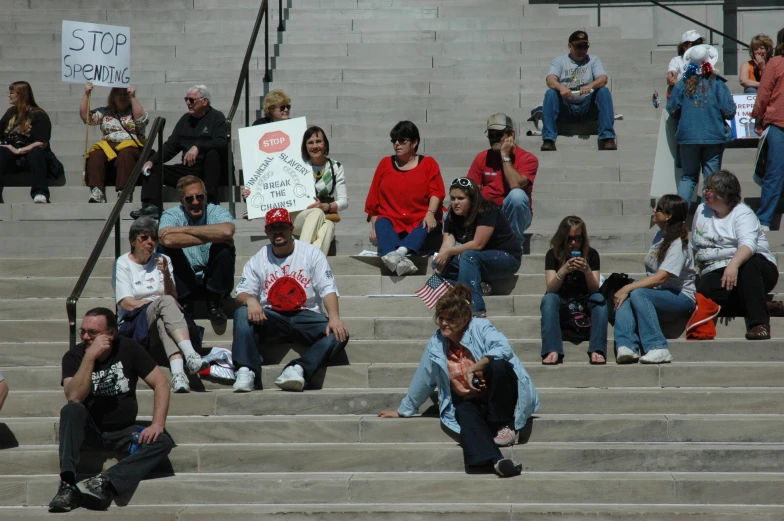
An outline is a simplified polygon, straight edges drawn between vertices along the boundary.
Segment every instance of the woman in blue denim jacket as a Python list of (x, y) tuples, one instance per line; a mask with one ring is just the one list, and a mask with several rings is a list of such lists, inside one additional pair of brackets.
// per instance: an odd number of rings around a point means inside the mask
[(430, 339), (405, 397), (397, 410), (382, 411), (379, 416), (385, 418), (413, 417), (437, 386), (440, 417), (442, 424), (451, 431), (460, 435), (466, 472), (473, 473), (494, 471), (501, 477), (520, 475), (522, 466), (502, 457), (499, 447), (514, 445), (518, 432), (538, 409), (540, 404), (536, 390), (521, 362), (513, 352), (507, 338), (486, 319), (472, 318), (471, 291), (467, 286), (459, 284), (445, 293), (436, 306), (435, 320), (440, 328)]
[(683, 77), (675, 86), (668, 101), (667, 110), (671, 117), (679, 120), (675, 136), (680, 148), (680, 155), (683, 171), (678, 186), (677, 194), (690, 203), (701, 169), (705, 180), (714, 172), (720, 170), (725, 144), (733, 140), (731, 130), (725, 120), (733, 118), (736, 111), (736, 106), (724, 79), (715, 73), (714, 66), (719, 57), (716, 49), (708, 45), (698, 45), (690, 48), (683, 56), (688, 65)]

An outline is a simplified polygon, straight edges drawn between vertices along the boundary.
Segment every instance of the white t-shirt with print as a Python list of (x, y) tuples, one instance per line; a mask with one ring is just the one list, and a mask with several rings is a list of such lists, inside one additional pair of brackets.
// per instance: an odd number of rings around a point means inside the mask
[(272, 245), (267, 245), (246, 263), (240, 280), (236, 288), (236, 294), (246, 293), (257, 299), (263, 307), (285, 312), (307, 309), (321, 314), (323, 297), (331, 293), (338, 294), (333, 275), (326, 257), (319, 248), (296, 239), (293, 252), (285, 258), (278, 258), (273, 253)]
[(725, 218), (718, 218), (713, 210), (703, 203), (697, 208), (692, 227), (692, 246), (696, 265), (702, 274), (726, 267), (740, 246), (747, 246), (754, 254), (759, 253), (776, 266), (776, 259), (770, 252), (767, 239), (754, 212), (745, 203), (739, 203)]
[(673, 240), (669, 247), (661, 265), (658, 265), (657, 257), (663, 238), (662, 232), (658, 231), (644, 260), (646, 275), (654, 275), (658, 270), (663, 270), (673, 275), (660, 285), (658, 289), (669, 290), (683, 294), (696, 302), (696, 288), (695, 283), (696, 273), (692, 251), (688, 247), (684, 249), (680, 238)]
[(680, 81), (684, 74), (687, 66), (688, 65), (685, 61), (682, 56), (675, 56), (670, 60), (668, 67), (668, 72), (672, 71), (677, 73), (677, 81)]
[[(154, 301), (164, 294), (164, 280), (163, 273), (157, 269), (156, 258), (165, 258), (169, 267), (170, 278), (173, 284), (173, 270), (170, 257), (156, 252), (145, 265), (141, 265), (131, 261), (128, 253), (116, 259), (112, 284), (115, 291), (115, 300), (118, 304), (123, 298), (130, 297), (137, 300), (143, 300)], [(126, 313), (122, 308), (118, 308), (120, 321)]]

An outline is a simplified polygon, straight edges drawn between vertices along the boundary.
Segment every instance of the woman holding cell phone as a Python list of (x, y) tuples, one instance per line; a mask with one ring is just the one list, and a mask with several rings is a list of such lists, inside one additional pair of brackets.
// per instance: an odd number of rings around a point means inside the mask
[(606, 363), (606, 356), (608, 309), (604, 297), (599, 293), (600, 265), (600, 257), (597, 251), (591, 248), (586, 226), (583, 220), (576, 216), (568, 216), (563, 219), (551, 241), (551, 247), (545, 257), (546, 292), (541, 301), (542, 363), (546, 365), (556, 365), (562, 362), (564, 357), (560, 317), (562, 306), (576, 299), (582, 299), (587, 301), (591, 317), (591, 324), (588, 354), (591, 365), (601, 365)]

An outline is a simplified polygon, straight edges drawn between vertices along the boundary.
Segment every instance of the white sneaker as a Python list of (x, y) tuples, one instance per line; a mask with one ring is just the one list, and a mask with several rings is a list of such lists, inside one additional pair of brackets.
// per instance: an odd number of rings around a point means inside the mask
[(47, 203), (47, 199), (45, 195), (41, 194), (36, 194), (38, 195), (34, 196), (33, 201), (35, 203)]
[(190, 389), (189, 382), (187, 376), (181, 372), (177, 372), (172, 374), (171, 385), (172, 391), (175, 393), (189, 393)]
[(647, 364), (651, 364), (670, 363), (673, 359), (670, 353), (669, 349), (660, 349), (651, 350), (640, 358), (640, 363)]
[(91, 196), (88, 202), (91, 203), (106, 203), (106, 197), (104, 192), (97, 187), (91, 187)]
[(415, 273), (419, 270), (414, 263), (407, 257), (403, 257), (397, 266), (396, 271), (397, 275), (402, 276)]
[(200, 371), (209, 367), (209, 363), (203, 360), (201, 356), (194, 352), (186, 358), (186, 366), (189, 374), (193, 375), (197, 375)]
[(251, 392), (254, 388), (255, 373), (246, 367), (241, 367), (237, 372), (235, 382), (233, 385), (234, 392)]
[(639, 354), (628, 347), (624, 346), (617, 347), (616, 360), (616, 364), (630, 364), (638, 362), (640, 358)]
[(395, 251), (393, 251), (381, 257), (381, 259), (386, 268), (393, 272), (395, 272), (399, 263), (403, 258), (400, 254)]
[(766, 225), (760, 225), (760, 228), (765, 232), (770, 232), (770, 227)]
[(275, 380), (274, 384), (283, 390), (290, 391), (300, 392), (303, 390), (305, 382), (303, 368), (298, 365), (291, 365), (283, 370), (280, 376)]

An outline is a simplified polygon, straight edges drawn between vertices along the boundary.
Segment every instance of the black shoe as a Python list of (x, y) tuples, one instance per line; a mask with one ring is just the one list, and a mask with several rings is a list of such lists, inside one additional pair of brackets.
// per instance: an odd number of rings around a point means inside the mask
[(77, 483), (77, 490), (81, 493), (82, 505), (86, 508), (93, 510), (106, 510), (111, 503), (111, 499), (107, 496), (107, 489), (109, 482), (103, 473), (96, 476)]
[(227, 323), (227, 316), (220, 305), (220, 302), (208, 301), (208, 317), (211, 322), (220, 323)]
[(49, 512), (60, 513), (68, 512), (78, 507), (81, 495), (77, 488), (73, 485), (61, 480), (59, 486), (58, 491), (56, 495), (49, 504)]
[(522, 468), (522, 464), (515, 464), (513, 460), (509, 459), (501, 459), (494, 465), (494, 469), (496, 473), (499, 477), (511, 477), (516, 476), (521, 474)]
[(130, 217), (134, 219), (144, 216), (151, 216), (159, 220), (162, 212), (160, 207), (150, 203), (146, 203), (141, 209), (134, 211), (130, 212)]
[(543, 140), (542, 144), (540, 148), (541, 151), (556, 151), (556, 146), (554, 141), (550, 140)]

